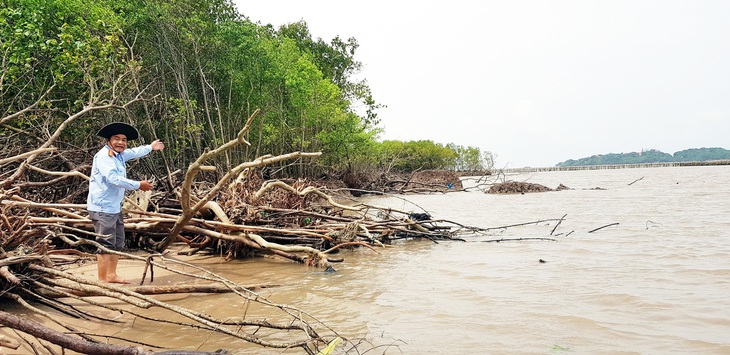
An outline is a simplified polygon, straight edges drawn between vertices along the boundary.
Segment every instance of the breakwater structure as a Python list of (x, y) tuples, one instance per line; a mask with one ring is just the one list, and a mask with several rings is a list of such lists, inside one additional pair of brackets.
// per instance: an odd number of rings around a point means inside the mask
[(730, 165), (730, 160), (713, 160), (709, 161), (697, 161), (675, 162), (642, 163), (640, 164), (621, 164), (599, 165), (571, 166), (536, 167), (510, 168), (500, 169), (504, 173), (517, 173), (538, 172), (561, 171), (592, 170), (620, 169), (635, 168), (673, 167), (698, 166)]

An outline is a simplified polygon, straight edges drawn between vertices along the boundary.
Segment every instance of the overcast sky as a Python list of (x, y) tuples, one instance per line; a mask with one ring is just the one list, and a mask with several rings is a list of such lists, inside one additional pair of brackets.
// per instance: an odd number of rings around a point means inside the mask
[(594, 155), (656, 149), (670, 154), (687, 148), (718, 147), (730, 149), (730, 0), (711, 0), (512, 0), (434, 1), (234, 0), (240, 13), (255, 21), (276, 26), (305, 19), (314, 38), (355, 37), (360, 44), (355, 57), (365, 65), (360, 77), (366, 78), (377, 101), (388, 106), (379, 112), (384, 139), (423, 140), (479, 147), (496, 155), (496, 167), (552, 166), (561, 161)]

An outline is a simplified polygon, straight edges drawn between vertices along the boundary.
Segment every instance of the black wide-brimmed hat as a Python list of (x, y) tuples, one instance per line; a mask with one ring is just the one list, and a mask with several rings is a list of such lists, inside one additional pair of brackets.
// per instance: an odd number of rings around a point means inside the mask
[(124, 134), (128, 140), (136, 140), (139, 136), (137, 129), (130, 125), (126, 123), (120, 122), (113, 122), (103, 127), (98, 131), (97, 136), (109, 139), (111, 137), (118, 134)]

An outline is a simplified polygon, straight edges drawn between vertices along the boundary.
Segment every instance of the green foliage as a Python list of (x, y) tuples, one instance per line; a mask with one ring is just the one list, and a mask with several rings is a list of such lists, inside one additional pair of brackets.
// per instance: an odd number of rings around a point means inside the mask
[[(10, 112), (21, 109), (53, 83), (57, 84), (59, 94), (55, 97), (67, 103), (69, 109), (77, 108), (88, 88), (90, 78), (104, 78), (110, 72), (110, 68), (124, 61), (126, 50), (118, 38), (118, 20), (114, 14), (106, 9), (91, 2), (80, 0), (50, 0), (44, 1), (16, 0), (7, 2), (8, 6), (0, 11), (0, 33), (2, 53), (7, 53), (8, 59), (2, 67), (4, 80), (0, 83), (0, 90), (3, 94), (3, 102), (14, 105)], [(102, 86), (95, 89), (102, 90), (112, 82), (98, 81)], [(73, 96), (76, 100), (68, 100)]]
[(679, 162), (684, 161), (700, 161), (723, 160), (730, 160), (730, 150), (722, 148), (716, 147), (714, 148), (696, 148), (679, 151), (673, 154), (674, 160)]
[(628, 153), (613, 153), (582, 158), (577, 160), (568, 160), (557, 164), (557, 166), (577, 166), (600, 165), (629, 164), (639, 164), (669, 162), (696, 161), (721, 160), (730, 159), (730, 151), (722, 148), (701, 148), (697, 149), (690, 149), (677, 152), (672, 155), (654, 149)]
[(351, 113), (346, 113), (338, 116), (329, 123), (331, 125), (330, 129), (325, 129), (318, 133), (317, 137), (322, 146), (322, 150), (325, 156), (322, 160), (325, 166), (334, 167), (340, 169), (350, 168), (352, 171), (353, 167), (362, 169), (371, 165), (375, 142), (376, 131), (366, 130), (362, 129), (362, 123), (357, 116)]
[(288, 24), (281, 27), (278, 32), (281, 37), (292, 39), (301, 50), (309, 54), (314, 62), (326, 76), (335, 84), (343, 90), (346, 90), (352, 75), (358, 72), (361, 68), (362, 64), (354, 59), (355, 52), (359, 45), (355, 38), (350, 38), (345, 42), (338, 36), (333, 39), (330, 44), (326, 43), (323, 39), (319, 38), (315, 41), (311, 35), (307, 24), (304, 20), (297, 22)]
[[(6, 117), (27, 108), (40, 100), (32, 113), (7, 123), (18, 128), (45, 126), (52, 130), (63, 120), (91, 103), (108, 103), (129, 93), (129, 78), (120, 75), (131, 70), (137, 65), (129, 58), (127, 49), (119, 37), (120, 21), (116, 14), (97, 2), (81, 0), (6, 0), (0, 8), (0, 63), (0, 106), (3, 110), (0, 117)], [(83, 144), (88, 141), (90, 125), (80, 122), (77, 126), (69, 127), (62, 138), (72, 144)]]
[(481, 171), (491, 167), (490, 163), (483, 160), (483, 155), (479, 148), (459, 146), (451, 143), (444, 146), (429, 140), (413, 141), (406, 142), (390, 140), (386, 140), (379, 145), (376, 156), (381, 169), (393, 169), (397, 171), (409, 171), (429, 169), (448, 169), (458, 171)]
[(446, 146), (455, 152), (456, 156), (453, 160), (452, 170), (459, 171), (481, 171), (493, 169), (493, 158), (491, 152), (484, 152), (483, 154), (479, 148), (470, 146), (466, 147), (451, 143)]
[(430, 141), (403, 142), (389, 141), (378, 143), (378, 110), (384, 106), (376, 102), (366, 81), (353, 78), (363, 65), (354, 58), (359, 45), (355, 38), (325, 40), (313, 37), (305, 21), (288, 24), (278, 29), (252, 22), (237, 12), (230, 0), (178, 0), (156, 1), (115, 0), (0, 0), (0, 64), (0, 100), (3, 118), (29, 107), (45, 95), (36, 110), (5, 123), (17, 128), (54, 127), (61, 121), (90, 105), (114, 104), (121, 105), (136, 97), (148, 98), (119, 110), (95, 111), (66, 128), (62, 140), (83, 146), (94, 144), (93, 133), (104, 121), (123, 120), (135, 123), (145, 138), (160, 138), (166, 141), (168, 160), (178, 168), (186, 166), (208, 148), (213, 148), (235, 137), (255, 109), (262, 111), (246, 136), (252, 147), (235, 151), (234, 161), (251, 160), (264, 154), (285, 154), (293, 151), (324, 152), (314, 165), (272, 169), (290, 175), (316, 175), (325, 172), (382, 167), (405, 171), (419, 169), (481, 169), (485, 167), (482, 154), (478, 148), (436, 144)]
[(342, 93), (344, 99), (354, 103), (357, 102), (365, 107), (365, 116), (361, 118), (369, 125), (373, 126), (378, 125), (377, 110), (385, 106), (375, 102), (370, 89), (365, 80), (353, 81), (353, 75), (358, 73), (362, 67), (362, 63), (354, 59), (359, 44), (355, 38), (344, 40), (337, 36), (327, 43), (321, 38), (313, 39), (306, 22), (302, 21), (281, 26), (278, 32), (279, 37), (294, 40), (299, 49), (308, 55), (310, 59), (319, 69), (325, 77), (338, 86)]

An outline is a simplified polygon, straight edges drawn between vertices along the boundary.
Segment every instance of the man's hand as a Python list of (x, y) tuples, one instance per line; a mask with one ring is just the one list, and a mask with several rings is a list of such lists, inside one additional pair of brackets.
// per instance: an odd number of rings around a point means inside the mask
[(152, 148), (152, 150), (163, 150), (164, 148), (164, 143), (158, 139), (157, 139), (150, 144)]
[(148, 191), (152, 189), (154, 187), (147, 181), (140, 181), (140, 187), (139, 189), (143, 191)]

